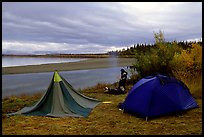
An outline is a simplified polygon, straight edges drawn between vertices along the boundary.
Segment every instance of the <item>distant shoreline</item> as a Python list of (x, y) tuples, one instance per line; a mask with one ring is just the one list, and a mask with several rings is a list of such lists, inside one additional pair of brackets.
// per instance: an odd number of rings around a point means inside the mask
[(27, 54), (23, 55), (7, 54), (2, 54), (2, 57), (40, 57), (47, 58), (45, 57), (52, 58), (110, 58), (114, 57), (115, 59), (115, 57), (120, 58), (134, 58), (134, 55), (120, 55), (105, 53), (101, 53), (97, 54), (53, 54), (37, 55), (25, 55)]
[(23, 55), (7, 54), (2, 54), (2, 57), (45, 57), (54, 58), (58, 57), (63, 58), (107, 58), (112, 57), (108, 54), (106, 53), (102, 53), (100, 54), (53, 54), (37, 55)]
[(104, 68), (116, 67), (131, 66), (135, 61), (135, 59), (133, 58), (89, 58), (91, 59), (84, 60), (77, 62), (58, 63), (49, 64), (35, 65), (22, 66), (8, 67), (2, 67), (2, 75), (9, 74), (16, 74), (31, 73), (50, 72), (52, 72), (56, 70), (61, 71), (81, 70), (91, 69)]

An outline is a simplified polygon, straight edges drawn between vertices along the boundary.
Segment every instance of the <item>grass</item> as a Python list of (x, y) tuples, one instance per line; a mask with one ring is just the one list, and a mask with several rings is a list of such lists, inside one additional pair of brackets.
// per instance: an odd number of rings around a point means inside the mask
[(195, 98), (202, 98), (202, 74), (198, 74), (198, 75), (191, 77), (181, 79), (187, 86), (190, 90), (192, 94)]
[[(80, 91), (83, 93), (83, 94), (103, 101), (112, 102), (110, 103), (100, 103), (97, 107), (93, 109), (88, 118), (77, 118), (71, 117), (57, 118), (34, 116), (29, 116), (19, 115), (11, 116), (7, 117), (5, 114), (9, 112), (14, 112), (19, 110), (26, 106), (32, 105), (35, 102), (41, 97), (41, 94), (37, 94), (32, 96), (9, 97), (2, 100), (2, 134), (5, 135), (193, 135), (198, 135), (202, 134), (202, 97), (196, 98), (199, 108), (190, 110), (183, 113), (171, 115), (164, 116), (152, 119), (146, 120), (127, 113), (122, 113), (117, 107), (118, 103), (122, 102), (128, 94), (116, 95), (104, 94), (103, 90), (105, 86), (114, 87), (117, 85), (115, 84), (112, 85), (108, 84), (98, 84), (94, 87), (89, 87)], [(130, 81), (126, 89), (130, 89), (132, 85)]]

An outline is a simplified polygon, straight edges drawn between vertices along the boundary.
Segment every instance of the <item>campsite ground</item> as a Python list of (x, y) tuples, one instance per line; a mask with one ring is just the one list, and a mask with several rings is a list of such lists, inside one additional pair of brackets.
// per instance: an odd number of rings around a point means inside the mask
[[(157, 118), (146, 120), (133, 115), (121, 112), (117, 107), (118, 104), (124, 100), (127, 94), (119, 95), (114, 95), (104, 94), (103, 91), (105, 86), (111, 87), (115, 87), (115, 84), (105, 84), (101, 83), (93, 87), (88, 87), (85, 89), (81, 90), (82, 93), (90, 97), (92, 97), (102, 101), (97, 107), (93, 109), (90, 115), (86, 118), (75, 118), (71, 117), (59, 118), (32, 116), (17, 115), (9, 117), (5, 115), (6, 113), (15, 112), (21, 109), (26, 106), (32, 105), (41, 98), (41, 94), (37, 94), (32, 96), (27, 96), (23, 95), (18, 97), (13, 96), (8, 98), (2, 99), (2, 134), (5, 135), (162, 135), (179, 135), (202, 134), (202, 95), (198, 96), (195, 98), (200, 108), (190, 110), (183, 113), (159, 117)], [(111, 67), (114, 60), (109, 60), (106, 58), (102, 59), (95, 59), (87, 60), (82, 62), (74, 63), (67, 63), (55, 64), (41, 65), (22, 67), (12, 67), (1, 70), (3, 74), (23, 73), (52, 71), (56, 69), (59, 70), (66, 70), (87, 69), (107, 67)], [(131, 65), (134, 60), (132, 59), (118, 59), (117, 62), (117, 66), (122, 66)], [(127, 87), (127, 91), (134, 85), (130, 81)]]
[[(122, 113), (117, 107), (118, 103), (122, 102), (125, 98), (127, 94), (119, 95), (114, 95), (104, 94), (103, 90), (105, 86), (113, 86), (115, 85), (99, 84), (94, 87), (89, 87), (81, 91), (84, 94), (90, 97), (96, 98), (102, 101), (96, 108), (92, 110), (91, 114), (86, 118), (72, 118), (74, 117), (57, 118), (30, 116), (17, 115), (8, 117), (4, 115), (9, 112), (14, 112), (26, 106), (32, 105), (36, 101), (40, 98), (40, 94), (32, 96), (11, 97), (3, 99), (2, 102), (3, 109), (2, 110), (2, 135), (8, 135), (10, 134), (15, 135), (71, 135), (69, 134), (76, 135), (137, 135), (179, 135), (202, 134), (202, 98), (196, 98), (199, 108), (190, 110), (181, 114), (177, 114), (150, 119), (147, 121), (144, 119), (126, 113)], [(130, 89), (132, 85), (128, 85), (128, 89)]]

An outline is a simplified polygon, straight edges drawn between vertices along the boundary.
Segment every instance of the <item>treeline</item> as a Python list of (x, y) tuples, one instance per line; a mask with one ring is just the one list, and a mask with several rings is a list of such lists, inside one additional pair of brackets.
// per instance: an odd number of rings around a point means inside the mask
[[(135, 53), (139, 52), (143, 52), (148, 51), (153, 48), (156, 48), (156, 44), (155, 43), (153, 44), (141, 44), (137, 43), (139, 44), (134, 44), (133, 46), (126, 49), (119, 50), (113, 51), (108, 52), (109, 55), (120, 57), (135, 57)], [(180, 48), (185, 49), (191, 48), (193, 44), (197, 44), (201, 46), (202, 46), (202, 41), (197, 41), (199, 42), (193, 41), (182, 41), (176, 42), (178, 41), (174, 41), (172, 42), (164, 42), (167, 44), (175, 44), (179, 46)]]
[(103, 53), (99, 54), (52, 54), (48, 55), (47, 53), (47, 56), (52, 56), (64, 58), (107, 58), (110, 56), (106, 53)]

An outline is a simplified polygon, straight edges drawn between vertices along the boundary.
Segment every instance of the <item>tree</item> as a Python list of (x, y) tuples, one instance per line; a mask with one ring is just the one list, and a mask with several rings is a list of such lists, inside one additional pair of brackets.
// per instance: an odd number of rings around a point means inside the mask
[(154, 37), (156, 46), (158, 44), (163, 44), (165, 42), (164, 35), (164, 34), (161, 30), (157, 33), (154, 32)]
[(172, 72), (170, 65), (170, 62), (173, 58), (175, 53), (180, 53), (181, 50), (176, 42), (168, 43), (170, 42), (165, 42), (164, 36), (162, 31), (159, 31), (159, 33), (154, 33), (155, 42), (155, 46), (154, 46), (150, 48), (144, 47), (143, 46), (141, 50), (139, 50), (135, 53), (135, 57), (136, 59), (135, 64), (133, 64), (141, 77), (144, 77), (149, 75), (153, 75), (157, 73), (161, 73), (169, 75), (173, 75)]

